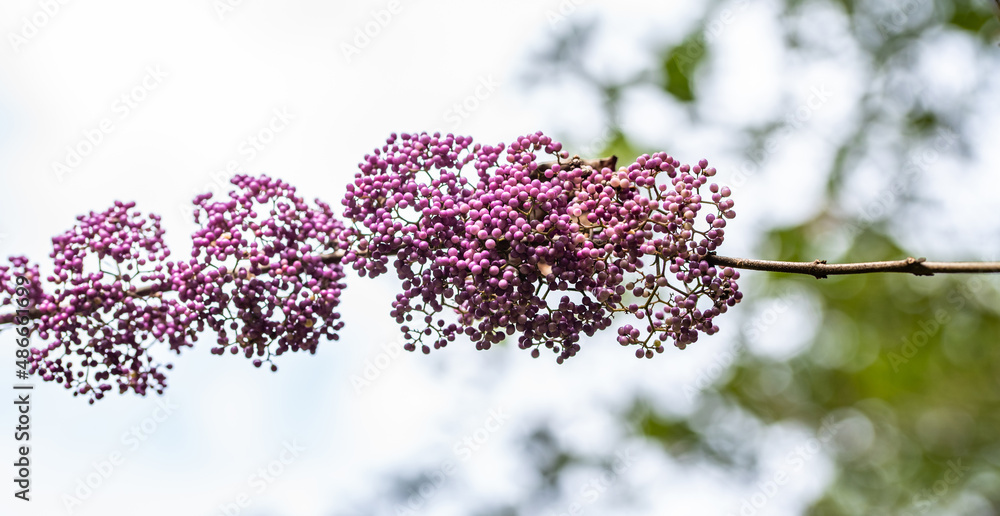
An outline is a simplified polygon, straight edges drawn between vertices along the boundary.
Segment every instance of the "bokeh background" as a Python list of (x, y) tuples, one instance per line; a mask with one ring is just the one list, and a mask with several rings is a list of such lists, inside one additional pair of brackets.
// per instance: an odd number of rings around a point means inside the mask
[[(737, 212), (721, 254), (769, 259), (851, 261), (925, 256), (937, 260), (1000, 260), (1000, 23), (992, 0), (857, 2), (846, 0), (611, 1), (567, 0), (543, 2), (183, 0), (167, 3), (18, 0), (0, 6), (0, 255), (24, 254), (45, 264), (53, 236), (71, 227), (77, 215), (128, 199), (161, 216), (175, 257), (188, 254), (189, 202), (198, 192), (223, 192), (236, 172), (268, 173), (336, 206), (359, 161), (393, 131), (453, 131), (492, 144), (542, 129), (585, 158), (617, 155), (626, 164), (643, 152), (665, 151), (688, 163), (707, 158), (734, 192)], [(198, 346), (175, 358), (164, 397), (113, 396), (92, 406), (54, 385), (36, 383), (32, 416), (32, 502), (16, 501), (10, 480), (0, 501), (4, 515), (595, 515), (1000, 514), (1000, 281), (996, 276), (930, 277), (872, 275), (816, 279), (750, 272), (743, 275), (744, 302), (719, 319), (721, 334), (639, 361), (607, 332), (585, 341), (580, 355), (560, 366), (507, 345), (483, 353), (458, 343), (428, 356), (403, 352), (389, 309), (399, 281), (349, 278), (341, 341), (323, 344), (315, 356), (282, 355), (276, 374)], [(14, 461), (13, 404), (0, 403), (3, 463)], [(13, 333), (0, 334), (2, 385), (14, 380)], [(79, 160), (68, 154), (88, 138), (95, 143)]]

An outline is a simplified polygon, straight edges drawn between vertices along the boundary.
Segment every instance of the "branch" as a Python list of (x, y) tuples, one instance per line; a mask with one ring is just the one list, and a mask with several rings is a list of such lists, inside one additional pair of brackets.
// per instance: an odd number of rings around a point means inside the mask
[[(908, 258), (904, 260), (837, 264), (827, 264), (825, 260), (816, 260), (812, 262), (797, 262), (775, 261), (735, 258), (711, 254), (706, 258), (710, 265), (771, 272), (805, 274), (821, 279), (831, 275), (841, 275), (888, 272), (908, 273), (920, 276), (930, 276), (936, 273), (1000, 273), (1000, 262), (929, 262), (922, 258)], [(136, 288), (131, 294), (132, 297), (146, 297), (159, 293), (152, 285)], [(322, 255), (323, 263), (336, 263), (342, 259), (346, 252), (340, 250)], [(14, 323), (15, 313), (0, 314), (0, 325)], [(28, 311), (29, 319), (39, 319), (44, 313), (33, 308)], [(262, 272), (267, 270), (268, 266), (261, 266)]]
[(760, 260), (728, 257), (712, 254), (706, 259), (711, 265), (772, 272), (806, 274), (822, 279), (830, 275), (839, 275), (890, 272), (914, 274), (920, 276), (930, 276), (936, 273), (1000, 273), (1000, 262), (930, 262), (923, 258), (907, 258), (903, 260), (836, 264), (827, 264), (825, 260), (816, 260), (812, 262), (793, 262)]
[(543, 171), (547, 170), (557, 163), (561, 166), (567, 166), (573, 168), (580, 168), (584, 166), (588, 166), (597, 171), (607, 168), (616, 169), (617, 163), (617, 156), (613, 155), (609, 157), (596, 159), (586, 159), (580, 158), (577, 154), (570, 158), (562, 159), (555, 161), (542, 162), (538, 164), (538, 170)]
[[(128, 295), (135, 298), (152, 296), (164, 290), (157, 289), (152, 285), (148, 285), (137, 288)], [(342, 250), (339, 250), (321, 255), (322, 261), (327, 264), (339, 262), (346, 253)], [(18, 314), (14, 313), (4, 313), (0, 315), (0, 325), (9, 324), (13, 323)], [(45, 314), (33, 307), (27, 311), (29, 319), (37, 319)], [(259, 272), (266, 272), (270, 267), (266, 264), (258, 266)]]

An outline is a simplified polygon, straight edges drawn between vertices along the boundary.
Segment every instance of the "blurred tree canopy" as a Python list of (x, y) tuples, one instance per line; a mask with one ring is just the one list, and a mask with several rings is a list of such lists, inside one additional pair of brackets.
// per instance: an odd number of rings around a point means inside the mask
[[(714, 464), (744, 474), (751, 484), (769, 481), (754, 447), (768, 427), (804, 428), (818, 439), (835, 464), (831, 480), (805, 513), (820, 515), (898, 514), (1000, 514), (1000, 282), (993, 276), (916, 277), (886, 274), (847, 276), (825, 279), (758, 273), (738, 311), (746, 315), (739, 335), (738, 354), (695, 395), (695, 410), (684, 417), (656, 410), (646, 399), (636, 398), (632, 410), (618, 415), (632, 437), (656, 445), (680, 463)], [(906, 159), (944, 137), (961, 143), (973, 131), (967, 115), (974, 112), (998, 72), (997, 43), (1000, 26), (993, 2), (912, 0), (858, 3), (850, 0), (780, 0), (772, 3), (779, 12), (784, 58), (807, 61), (846, 52), (855, 54), (862, 91), (847, 130), (827, 135), (836, 151), (810, 164), (810, 173), (825, 176), (821, 207), (805, 221), (764, 229), (756, 258), (803, 261), (824, 258), (832, 262), (891, 260), (909, 256), (903, 240), (915, 241), (914, 228), (930, 218), (975, 227), (977, 222), (952, 218), (914, 185), (963, 177), (964, 171), (932, 173)], [(712, 100), (704, 85), (725, 79), (726, 70), (709, 67), (713, 52), (711, 26), (756, 1), (707, 2), (695, 27), (656, 51), (656, 63), (626, 77), (603, 74), (594, 65), (601, 19), (579, 17), (561, 27), (525, 75), (527, 84), (544, 86), (555, 77), (583, 85), (593, 91), (608, 130), (596, 157), (616, 154), (626, 163), (640, 153), (670, 149), (670, 134), (657, 149), (638, 142), (623, 117), (623, 100), (631, 89), (652, 90), (690, 117), (683, 123), (695, 130), (706, 123), (701, 114)], [(614, 456), (586, 456), (562, 446), (543, 425), (525, 443), (526, 460), (536, 470), (537, 490), (527, 498), (480, 512), (484, 515), (536, 514), (567, 490), (560, 480), (575, 467), (613, 468)], [(949, 95), (928, 87), (918, 63), (922, 52), (945, 39), (972, 48), (978, 66), (968, 70), (972, 89)], [(775, 317), (801, 301), (818, 307), (816, 329), (790, 358), (753, 352), (752, 343)], [(787, 125), (778, 111), (770, 119), (737, 128), (744, 156), (764, 156), (760, 168), (767, 168), (767, 143)], [(864, 164), (874, 160), (885, 177), (878, 178), (870, 198), (857, 202), (857, 185), (866, 183)], [(813, 33), (820, 23), (843, 27), (850, 45), (836, 44)], [(933, 148), (958, 163), (970, 153), (962, 143)], [(950, 246), (948, 259), (997, 259), (976, 254), (975, 248)], [(421, 480), (409, 478), (394, 495), (401, 500)], [(770, 514), (752, 505), (735, 514)], [(901, 184), (888, 199), (879, 199), (878, 192)], [(982, 238), (997, 242), (997, 236), (984, 224)]]
[[(995, 277), (916, 278), (898, 275), (863, 275), (821, 280), (777, 275), (761, 275), (745, 305), (775, 303), (792, 292), (815, 299), (820, 308), (819, 329), (799, 353), (786, 360), (742, 352), (726, 375), (720, 375), (713, 395), (702, 395), (694, 417), (680, 418), (645, 410), (634, 425), (640, 436), (658, 443), (676, 459), (694, 453), (702, 460), (754, 470), (754, 460), (740, 460), (740, 437), (694, 421), (719, 421), (736, 409), (767, 425), (794, 422), (821, 436), (823, 424), (832, 420), (838, 430), (832, 438), (836, 472), (826, 492), (809, 507), (808, 514), (1000, 514), (1000, 298)], [(810, 165), (826, 174), (825, 206), (813, 217), (793, 226), (771, 228), (762, 239), (778, 254), (758, 258), (807, 261), (820, 257), (820, 241), (839, 231), (847, 233), (849, 244), (840, 256), (821, 256), (837, 262), (888, 260), (908, 256), (897, 240), (900, 218), (912, 224), (914, 210), (934, 210), (932, 205), (906, 194), (878, 213), (852, 213), (842, 205), (860, 163), (876, 155), (875, 143), (902, 157), (924, 147), (940, 133), (963, 135), (972, 130), (965, 121), (980, 94), (989, 94), (987, 77), (997, 74), (996, 37), (1000, 27), (992, 3), (923, 1), (875, 2), (786, 0), (780, 5), (785, 51), (807, 58), (835, 51), (808, 33), (820, 9), (840, 16), (862, 57), (865, 88), (853, 126), (837, 142), (832, 161)], [(650, 84), (677, 103), (694, 110), (689, 125), (699, 125), (698, 104), (709, 101), (699, 86), (713, 79), (700, 73), (713, 50), (705, 32), (748, 2), (739, 1), (710, 4), (697, 26), (674, 45), (660, 49), (658, 69), (644, 70), (635, 77), (602, 79), (584, 70), (593, 45), (594, 25), (575, 26), (544, 53), (547, 71), (554, 66), (589, 83), (604, 99), (604, 114), (614, 136), (603, 152), (628, 159), (648, 150), (634, 144), (620, 118), (622, 92), (635, 85)], [(921, 46), (943, 34), (964, 40), (982, 52), (982, 69), (967, 72), (982, 77), (970, 95), (949, 97), (929, 93), (914, 65)], [(778, 117), (744, 129), (747, 156), (753, 156), (784, 123)], [(897, 166), (882, 169), (899, 181), (929, 181), (935, 178), (915, 174), (901, 158)], [(959, 145), (947, 150), (959, 156), (968, 151)], [(750, 337), (746, 325), (740, 339)]]

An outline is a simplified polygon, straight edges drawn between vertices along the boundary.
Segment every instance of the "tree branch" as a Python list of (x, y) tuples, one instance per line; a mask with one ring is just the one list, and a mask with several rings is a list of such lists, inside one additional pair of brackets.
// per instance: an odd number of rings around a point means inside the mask
[[(147, 285), (136, 289), (129, 294), (134, 298), (151, 296), (164, 290), (155, 289), (153, 285)], [(339, 250), (321, 255), (322, 261), (327, 264), (339, 262), (346, 253), (342, 250)], [(2, 313), (0, 316), (0, 326), (7, 324), (13, 323), (17, 314), (15, 313)], [(44, 314), (34, 307), (28, 310), (28, 317), (31, 319), (37, 319)], [(266, 272), (270, 268), (267, 264), (256, 267), (259, 272)]]
[(613, 155), (609, 157), (596, 159), (584, 159), (577, 155), (572, 156), (572, 157), (555, 161), (542, 162), (538, 164), (538, 170), (543, 171), (547, 170), (557, 163), (561, 166), (567, 166), (573, 168), (580, 168), (587, 165), (597, 171), (607, 168), (616, 169), (617, 165), (617, 156)]
[(836, 264), (827, 264), (825, 260), (816, 260), (812, 262), (793, 262), (760, 260), (728, 257), (712, 254), (706, 259), (711, 265), (772, 272), (806, 274), (821, 279), (831, 275), (839, 275), (890, 272), (914, 274), (920, 276), (930, 276), (936, 273), (1000, 273), (1000, 262), (930, 262), (923, 258), (907, 258), (903, 260)]
[[(711, 265), (771, 272), (806, 274), (821, 279), (831, 275), (839, 275), (890, 272), (908, 273), (920, 276), (930, 276), (936, 273), (1000, 273), (1000, 262), (929, 262), (922, 258), (910, 258), (894, 261), (850, 263), (840, 264), (827, 264), (825, 260), (816, 260), (812, 262), (797, 262), (775, 261), (736, 258), (710, 254), (706, 259)], [(131, 294), (132, 297), (146, 297), (160, 292), (151, 285), (136, 288)], [(340, 261), (346, 253), (341, 250), (322, 255), (323, 263), (335, 263)], [(0, 325), (14, 323), (15, 313), (0, 314)], [(39, 319), (43, 313), (33, 308), (28, 311), (28, 318)], [(266, 271), (268, 266), (260, 266), (261, 271)]]

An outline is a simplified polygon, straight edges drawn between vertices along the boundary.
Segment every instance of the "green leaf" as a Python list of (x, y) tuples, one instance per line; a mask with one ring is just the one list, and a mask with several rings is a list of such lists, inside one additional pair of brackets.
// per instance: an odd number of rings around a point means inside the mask
[(987, 8), (983, 8), (989, 0), (978, 5), (967, 1), (955, 2), (953, 12), (949, 24), (970, 32), (978, 32), (986, 22), (990, 21), (994, 16), (992, 12)]
[(661, 68), (665, 79), (663, 86), (665, 91), (677, 99), (684, 102), (692, 102), (695, 98), (692, 82), (693, 74), (704, 59), (707, 52), (707, 48), (702, 33), (699, 31), (687, 37), (681, 44), (671, 48), (663, 55)]

